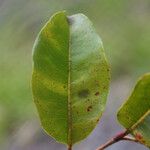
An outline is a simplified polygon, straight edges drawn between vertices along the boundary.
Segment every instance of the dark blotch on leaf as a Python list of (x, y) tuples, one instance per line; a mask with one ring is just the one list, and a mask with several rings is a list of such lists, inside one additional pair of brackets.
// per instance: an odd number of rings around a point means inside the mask
[(65, 89), (68, 87), (65, 85), (62, 87)]
[(87, 98), (89, 94), (89, 90), (87, 89), (83, 89), (85, 90), (82, 90), (78, 92), (78, 96), (81, 98)]
[(91, 111), (92, 107), (91, 105), (89, 106), (88, 106), (87, 110), (88, 112)]
[(97, 92), (96, 91), (95, 96), (99, 96), (99, 94), (101, 93)]
[(108, 73), (110, 70), (110, 68), (107, 68)]

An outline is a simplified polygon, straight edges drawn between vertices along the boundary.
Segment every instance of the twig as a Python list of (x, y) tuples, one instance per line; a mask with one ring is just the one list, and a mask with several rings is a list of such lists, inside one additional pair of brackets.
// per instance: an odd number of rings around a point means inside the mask
[(111, 145), (116, 143), (122, 140), (126, 140), (135, 142), (139, 142), (135, 139), (127, 136), (129, 133), (129, 131), (127, 130), (124, 131), (118, 134), (114, 137), (108, 141), (104, 144), (102, 145), (98, 148), (95, 150), (103, 150)]

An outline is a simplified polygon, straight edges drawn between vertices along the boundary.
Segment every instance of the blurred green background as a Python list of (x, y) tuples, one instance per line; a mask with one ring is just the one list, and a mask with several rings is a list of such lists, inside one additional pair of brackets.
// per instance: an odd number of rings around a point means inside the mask
[[(150, 71), (150, 0), (0, 0), (0, 150), (3, 144), (8, 145), (9, 141), (10, 141), (22, 126), (28, 122), (34, 122), (35, 124), (39, 124), (36, 111), (32, 99), (30, 80), (31, 79), (32, 59), (32, 46), (37, 34), (41, 28), (43, 26), (53, 13), (62, 10), (66, 10), (69, 16), (76, 13), (83, 13), (89, 17), (103, 41), (106, 53), (112, 68), (112, 84), (119, 80), (120, 84), (127, 84), (120, 81), (127, 79), (132, 84), (142, 74)], [(30, 132), (27, 128), (26, 132)], [(7, 149), (12, 149), (8, 146)], [(35, 131), (38, 132), (39, 128)]]

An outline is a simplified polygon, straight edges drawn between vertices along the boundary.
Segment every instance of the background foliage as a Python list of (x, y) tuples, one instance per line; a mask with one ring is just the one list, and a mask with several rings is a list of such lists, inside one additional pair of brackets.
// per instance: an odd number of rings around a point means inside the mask
[[(93, 0), (14, 0), (0, 0), (0, 86), (0, 142), (1, 140), (0, 149), (4, 150), (7, 149), (23, 150), (25, 144), (27, 150), (41, 149), (46, 150), (50, 147), (53, 149), (57, 148), (64, 149), (64, 147), (55, 143), (54, 141), (44, 135), (40, 129), (36, 114), (35, 108), (32, 101), (30, 82), (31, 74), (31, 53), (32, 55), (31, 49), (38, 31), (54, 12), (66, 9), (69, 15), (81, 12), (89, 17), (100, 35), (103, 41), (106, 53), (110, 61), (112, 68), (112, 84), (110, 96), (107, 109), (102, 122), (97, 128), (95, 132), (84, 142), (75, 148), (79, 149), (94, 149), (108, 137), (120, 128), (114, 120), (115, 120), (114, 114), (124, 99), (129, 95), (129, 91), (137, 77), (148, 71), (149, 73), (150, 60), (149, 62), (150, 54), (150, 1), (148, 0)], [(142, 146), (128, 144), (130, 150), (139, 149), (146, 149)], [(111, 149), (119, 149), (118, 144)], [(91, 141), (94, 137), (98, 140)], [(125, 143), (124, 146), (128, 146)]]

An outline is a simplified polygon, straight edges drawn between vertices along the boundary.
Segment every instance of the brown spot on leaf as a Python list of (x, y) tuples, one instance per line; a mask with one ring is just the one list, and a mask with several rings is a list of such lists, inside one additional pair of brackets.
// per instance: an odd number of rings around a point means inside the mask
[(96, 91), (95, 96), (99, 96), (99, 94), (101, 93), (97, 92)]
[(92, 105), (88, 106), (87, 110), (88, 112), (92, 110), (92, 106), (90, 106)]
[(107, 68), (108, 73), (110, 70), (110, 68)]
[(143, 137), (140, 133), (136, 133), (135, 136), (136, 139), (138, 140), (142, 140), (143, 138)]
[(84, 89), (78, 92), (78, 96), (81, 98), (87, 98), (89, 94), (89, 90), (88, 89)]

